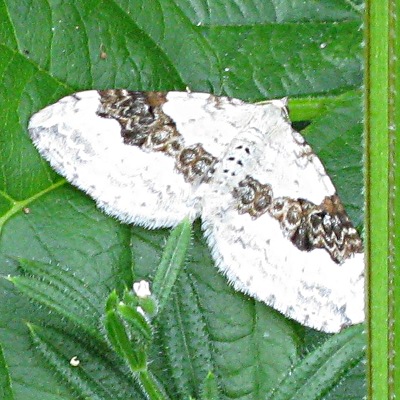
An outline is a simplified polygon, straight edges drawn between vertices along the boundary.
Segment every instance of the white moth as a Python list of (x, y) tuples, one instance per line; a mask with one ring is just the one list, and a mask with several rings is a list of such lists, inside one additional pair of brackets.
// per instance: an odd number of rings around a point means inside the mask
[(106, 90), (75, 93), (40, 111), (30, 119), (29, 131), (35, 145), (56, 171), (94, 198), (103, 210), (124, 222), (137, 224), (151, 228), (176, 226), (186, 215), (192, 220), (201, 216), (203, 229), (216, 264), (236, 289), (248, 294), (307, 326), (327, 332), (338, 332), (344, 327), (364, 321), (364, 257), (361, 239), (349, 220), (331, 182), (318, 158), (300, 134), (292, 129), (284, 100), (275, 100), (259, 104), (248, 104), (238, 100), (201, 93), (171, 92), (135, 92), (124, 90)]

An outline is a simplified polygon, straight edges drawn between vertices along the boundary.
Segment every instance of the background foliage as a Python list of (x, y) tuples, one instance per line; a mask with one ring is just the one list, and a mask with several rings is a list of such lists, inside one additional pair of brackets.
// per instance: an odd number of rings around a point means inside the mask
[[(47, 264), (41, 279), (49, 284), (63, 277), (65, 298), (80, 299), (75, 307), (66, 300), (69, 315), (87, 318), (88, 326), (102, 315), (107, 296), (115, 288), (120, 291), (135, 280), (153, 275), (169, 232), (162, 230), (150, 231), (121, 224), (97, 210), (92, 200), (60, 179), (39, 156), (29, 140), (26, 127), (31, 114), (65, 95), (83, 89), (127, 88), (135, 90), (191, 90), (224, 94), (250, 101), (289, 96), (294, 117), (300, 124), (307, 139), (322, 159), (333, 179), (353, 221), (362, 229), (361, 112), (358, 90), (362, 82), (361, 21), (361, 2), (346, 0), (252, 0), (168, 0), (56, 1), (0, 0), (0, 235), (0, 275), (21, 274), (18, 258), (38, 260)], [(214, 267), (197, 223), (187, 262), (168, 305), (157, 326), (150, 357), (152, 369), (173, 399), (199, 397), (201, 386), (210, 370), (215, 374), (222, 399), (262, 399), (281, 382), (309, 351), (318, 348), (327, 336), (303, 328), (268, 307), (232, 290)], [(54, 400), (84, 398), (83, 381), (91, 387), (98, 398), (144, 399), (135, 382), (104, 347), (94, 345), (90, 335), (85, 336), (76, 324), (20, 294), (9, 281), (0, 280), (0, 353), (1, 385), (5, 398)], [(361, 399), (364, 395), (362, 359), (358, 356), (315, 397), (306, 391), (275, 398)], [(36, 348), (50, 344), (46, 354), (58, 354), (55, 363), (59, 369)], [(69, 359), (78, 353), (82, 363), (77, 371), (69, 367)], [(316, 378), (303, 372), (304, 385)], [(340, 363), (337, 358), (326, 357), (325, 363)], [(77, 298), (71, 294), (75, 289), (81, 293)], [(102, 333), (98, 319), (98, 336)]]

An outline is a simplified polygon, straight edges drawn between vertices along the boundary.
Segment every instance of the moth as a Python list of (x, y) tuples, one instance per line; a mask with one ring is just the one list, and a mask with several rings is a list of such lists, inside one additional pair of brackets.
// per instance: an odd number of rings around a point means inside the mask
[(92, 90), (72, 94), (34, 114), (29, 122), (29, 133), (37, 149), (58, 173), (94, 198), (100, 208), (122, 221), (150, 228), (175, 227), (185, 216), (193, 220), (201, 216), (203, 230), (216, 265), (235, 288), (263, 302), (304, 325), (326, 332), (337, 332), (347, 326), (364, 321), (364, 257), (362, 240), (348, 217), (332, 183), (321, 162), (301, 135), (291, 127), (285, 100), (274, 100), (256, 104), (246, 103), (240, 100), (203, 93), (173, 92), (140, 92), (124, 90)]

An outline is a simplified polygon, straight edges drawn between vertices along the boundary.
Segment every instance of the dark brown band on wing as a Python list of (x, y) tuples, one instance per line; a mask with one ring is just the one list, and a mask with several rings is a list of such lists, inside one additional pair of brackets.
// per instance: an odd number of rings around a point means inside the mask
[(274, 197), (271, 186), (267, 184), (262, 184), (248, 175), (232, 193), (237, 200), (237, 207), (240, 213), (247, 213), (255, 219), (266, 213), (278, 221), (284, 233), (299, 250), (308, 251), (319, 248), (327, 251), (335, 263), (341, 263), (355, 253), (362, 253), (363, 247), (361, 239), (348, 217), (341, 202), (337, 195), (325, 197), (322, 203), (318, 205), (304, 199), (294, 199), (287, 197)]
[(147, 151), (153, 151), (162, 152), (175, 158), (177, 170), (182, 173), (187, 182), (200, 182), (208, 180), (217, 159), (205, 150), (200, 143), (190, 146), (185, 146), (183, 137), (177, 130), (175, 122), (163, 112), (162, 105), (167, 101), (165, 92), (139, 92), (123, 90), (99, 91), (101, 104), (98, 114), (103, 117), (116, 119), (121, 127), (121, 134), (126, 144), (140, 147)]
[[(335, 263), (341, 263), (352, 255), (363, 251), (362, 241), (349, 219), (337, 195), (326, 197), (322, 203), (317, 205), (307, 200), (284, 197), (274, 197), (271, 185), (261, 183), (248, 175), (233, 191), (233, 195), (237, 202), (237, 209), (240, 214), (248, 213), (252, 218), (257, 218), (266, 213), (278, 220), (284, 233), (299, 250), (308, 251), (319, 248), (327, 251)], [(158, 151), (175, 158), (175, 167), (184, 177), (187, 182), (194, 183), (207, 182), (214, 172), (218, 159), (204, 149), (201, 143), (185, 146), (184, 139), (177, 129), (175, 122), (163, 112), (162, 107), (167, 100), (165, 92), (142, 92), (122, 90), (99, 91), (101, 104), (97, 115), (106, 118), (113, 118), (119, 122), (124, 143), (142, 148), (146, 151)], [(219, 97), (211, 96), (217, 103)]]

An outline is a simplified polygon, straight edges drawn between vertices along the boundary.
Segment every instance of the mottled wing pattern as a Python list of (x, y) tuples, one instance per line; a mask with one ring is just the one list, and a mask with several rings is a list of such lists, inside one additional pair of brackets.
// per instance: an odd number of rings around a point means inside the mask
[(125, 221), (152, 227), (173, 226), (186, 216), (192, 219), (202, 216), (204, 230), (216, 264), (234, 286), (308, 326), (332, 333), (364, 319), (363, 293), (364, 285), (362, 243), (346, 214), (331, 182), (318, 158), (300, 135), (291, 128), (284, 101), (276, 100), (257, 105), (248, 104), (238, 100), (201, 93), (169, 92), (136, 92), (124, 90), (83, 91), (67, 97), (35, 114), (30, 121), (29, 129), (32, 139), (41, 153), (59, 173), (92, 196), (105, 211)]
[(140, 145), (130, 145), (126, 137), (130, 131), (124, 129), (119, 120), (112, 117), (109, 109), (105, 110), (101, 103), (101, 94), (97, 91), (87, 91), (73, 94), (42, 110), (33, 116), (29, 125), (29, 131), (34, 143), (43, 157), (47, 159), (55, 170), (64, 176), (72, 183), (91, 195), (102, 209), (124, 221), (151, 227), (176, 226), (187, 214), (192, 220), (199, 215), (199, 205), (194, 196), (193, 186), (184, 179), (183, 175), (175, 172), (175, 163), (173, 157), (165, 156), (164, 152), (147, 150), (140, 139), (148, 134), (146, 127), (153, 116), (140, 114), (138, 109), (146, 107), (141, 100), (136, 98), (137, 110), (131, 104), (126, 111), (123, 104), (114, 106), (121, 115), (125, 111), (127, 115), (138, 119), (139, 129), (132, 134)]
[(220, 270), (225, 273), (235, 287), (272, 306), (285, 314), (308, 326), (328, 332), (336, 332), (349, 325), (362, 322), (364, 318), (364, 283), (362, 243), (356, 231), (350, 222), (320, 161), (299, 133), (294, 131), (284, 116), (284, 105), (274, 102), (261, 105), (254, 105), (253, 118), (248, 127), (238, 134), (228, 147), (222, 161), (216, 165), (215, 172), (209, 184), (210, 190), (205, 199), (202, 210), (203, 226), (214, 257)]

